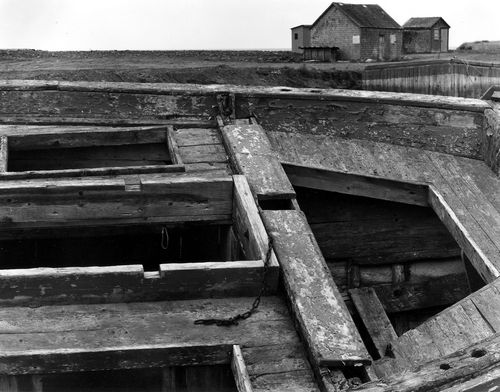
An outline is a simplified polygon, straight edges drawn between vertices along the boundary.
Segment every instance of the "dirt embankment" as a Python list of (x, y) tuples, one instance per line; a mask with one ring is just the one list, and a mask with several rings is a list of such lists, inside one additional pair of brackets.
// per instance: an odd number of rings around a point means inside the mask
[(192, 83), (203, 84), (226, 84), (276, 86), (356, 89), (361, 88), (361, 73), (349, 70), (345, 71), (336, 70), (333, 64), (323, 64), (319, 66), (301, 63), (301, 56), (290, 52), (276, 51), (177, 51), (159, 52), (143, 51), (69, 52), (49, 52), (29, 50), (17, 51), (5, 50), (0, 52), (0, 79), (40, 79), (73, 81), (84, 80), (89, 81)]

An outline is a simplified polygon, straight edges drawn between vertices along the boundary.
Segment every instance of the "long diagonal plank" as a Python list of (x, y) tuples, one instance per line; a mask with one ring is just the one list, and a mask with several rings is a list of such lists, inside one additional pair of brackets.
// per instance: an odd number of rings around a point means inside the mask
[(357, 289), (351, 289), (349, 292), (355, 306), (373, 342), (380, 356), (383, 357), (385, 354), (389, 344), (398, 338), (385, 311), (383, 306), (378, 297), (375, 290), (371, 287), (365, 287)]
[(273, 239), (276, 252), (283, 272), (286, 290), (307, 345), (315, 361), (321, 366), (343, 366), (363, 363), (368, 364), (371, 360), (353, 322), (342, 297), (335, 284), (312, 233), (302, 213), (298, 211), (288, 210), (263, 211), (264, 220), (268, 231)]

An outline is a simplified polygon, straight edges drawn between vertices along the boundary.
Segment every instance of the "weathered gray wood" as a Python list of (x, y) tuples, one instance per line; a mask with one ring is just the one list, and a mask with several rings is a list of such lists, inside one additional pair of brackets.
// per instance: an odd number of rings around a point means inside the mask
[(385, 309), (388, 313), (394, 313), (429, 308), (436, 306), (443, 306), (450, 305), (466, 297), (470, 292), (464, 274), (460, 275), (451, 275), (435, 278), (431, 278), (426, 282), (413, 283), (409, 282), (401, 283), (397, 285), (389, 284), (378, 285), (373, 287)]
[(170, 157), (173, 164), (182, 165), (183, 163), (182, 158), (180, 154), (178, 145), (174, 134), (173, 127), (172, 128), (171, 126), (167, 128), (166, 140), (169, 152)]
[(289, 391), (306, 392), (318, 392), (319, 390), (315, 380), (302, 343), (297, 336), (296, 340), (283, 344), (270, 346), (250, 347), (243, 347), (242, 351), (246, 365), (252, 384), (254, 391), (260, 391), (265, 392), (272, 391), (285, 392)]
[[(264, 264), (262, 260), (247, 260), (245, 261), (211, 262), (189, 263), (176, 263), (160, 264), (160, 280), (156, 282), (149, 282), (163, 298), (176, 299), (182, 299), (212, 297), (225, 297), (243, 295), (258, 295), (261, 289), (264, 270)], [(267, 295), (275, 294), (277, 289), (276, 267), (271, 267), (272, 270), (267, 280)]]
[(7, 136), (2, 135), (1, 137), (0, 135), (0, 173), (5, 173), (8, 169), (8, 140)]
[(77, 82), (55, 81), (25, 80), (1, 80), (0, 89), (4, 91), (23, 91), (30, 90), (37, 91), (44, 90), (77, 91), (129, 93), (141, 93), (197, 95), (209, 93), (214, 94), (233, 93), (236, 97), (247, 96), (267, 96), (274, 95), (288, 97), (301, 97), (305, 98), (320, 97), (326, 100), (341, 100), (366, 102), (373, 101), (388, 103), (396, 103), (409, 106), (437, 107), (470, 111), (483, 111), (487, 104), (478, 100), (450, 97), (384, 92), (345, 90), (322, 90), (306, 88), (244, 86), (220, 85), (209, 85), (205, 86), (185, 84), (151, 83), (134, 83), (126, 82), (122, 83), (110, 82)]
[(481, 191), (478, 185), (466, 172), (464, 173), (458, 159), (454, 157), (441, 154), (428, 154), (432, 161), (449, 184), (453, 189), (456, 195), (481, 227), (485, 231), (487, 235), (500, 251), (500, 211), (497, 211), (489, 200)]
[(362, 320), (381, 358), (384, 357), (389, 344), (397, 338), (397, 336), (374, 289), (372, 288), (362, 288), (360, 289), (353, 289), (349, 290), (350, 295)]
[[(112, 303), (139, 301), (190, 299), (198, 298), (231, 297), (246, 295), (258, 295), (261, 289), (264, 266), (262, 261), (241, 261), (160, 264), (158, 272), (144, 272), (142, 265), (134, 265), (103, 267), (76, 267), (20, 269), (0, 270), (0, 306), (33, 306), (59, 304)], [(277, 267), (272, 267), (268, 277), (266, 295), (274, 294), (277, 289)]]
[(471, 296), (471, 300), (479, 311), (482, 316), (488, 323), (495, 332), (500, 332), (500, 292), (499, 288), (500, 282), (497, 278), (495, 282), (489, 285), (484, 289)]
[[(494, 326), (495, 319), (498, 315), (498, 306), (499, 302), (491, 290), (496, 290), (493, 283), (471, 295), (428, 320), (416, 328), (407, 332), (391, 343), (395, 356), (395, 360), (383, 359), (376, 363), (377, 373), (381, 376), (387, 376), (402, 370), (411, 368), (426, 362), (434, 360), (469, 346), (491, 336), (497, 331)], [(485, 302), (487, 297), (491, 302)]]
[(84, 91), (80, 90), (74, 91), (32, 91), (28, 93), (13, 90), (9, 91), (3, 90), (0, 94), (1, 99), (0, 114), (14, 117), (23, 116), (58, 118), (70, 117), (75, 119), (79, 118), (139, 119), (146, 123), (151, 119), (155, 120), (195, 118), (207, 118), (216, 114), (213, 107), (216, 103), (215, 96), (211, 95), (158, 95), (154, 93), (146, 94), (139, 94), (131, 92), (120, 93), (96, 91)]
[(268, 139), (263, 129), (258, 125), (253, 124), (251, 125), (230, 125), (226, 126), (221, 130), (227, 147), (234, 165), (240, 173), (246, 175), (250, 186), (257, 197), (261, 199), (278, 198), (286, 199), (295, 197), (295, 193), (281, 165), (274, 154)]
[(251, 113), (257, 116), (261, 125), (270, 132), (307, 133), (322, 134), (352, 139), (359, 139), (410, 147), (416, 146), (427, 150), (480, 159), (481, 155), (482, 125), (482, 113), (474, 113), (431, 107), (414, 107), (401, 104), (393, 104), (378, 102), (365, 103), (339, 100), (332, 101), (324, 98), (314, 99), (293, 98), (275, 96), (271, 97), (252, 97), (247, 100), (237, 100), (237, 115), (244, 117)]
[(101, 127), (97, 126), (93, 127), (83, 126), (40, 126), (0, 125), (0, 133), (10, 138), (9, 146), (11, 150), (53, 149), (101, 146), (110, 146), (114, 145), (164, 143), (166, 142), (166, 133), (167, 127)]
[(483, 230), (474, 219), (457, 199), (453, 191), (441, 183), (438, 188), (431, 186), (429, 189), (429, 201), (434, 210), (443, 222), (467, 256), (483, 279), (487, 282), (491, 282), (500, 276), (499, 268), (500, 262), (500, 256), (496, 247), (486, 235)]
[[(265, 261), (268, 252), (269, 244), (269, 238), (261, 218), (256, 204), (245, 176), (233, 175), (234, 188), (233, 221), (238, 239), (248, 259), (257, 258)], [(278, 284), (279, 274), (279, 265), (274, 251), (271, 251), (269, 266), (266, 277), (266, 283), (271, 291), (276, 290)]]
[(138, 292), (143, 284), (144, 272), (142, 265), (130, 265), (126, 266), (98, 267), (35, 268), (29, 269), (0, 270), (0, 303), (4, 306), (48, 304), (60, 302), (65, 303), (88, 301), (93, 302), (116, 302), (133, 298)]
[(276, 253), (282, 269), (286, 289), (292, 308), (312, 357), (313, 362), (321, 366), (341, 366), (346, 364), (371, 363), (370, 359), (339, 292), (326, 266), (325, 262), (303, 215), (297, 211), (278, 210), (280, 211), (263, 211), (266, 228), (273, 239)]
[(484, 113), (484, 119), (485, 123), (484, 127), (483, 152), (483, 158), (486, 163), (493, 171), (496, 175), (500, 175), (500, 114), (496, 111), (488, 108)]
[(353, 174), (349, 174), (323, 170), (316, 168), (296, 165), (284, 162), (283, 166), (291, 182), (294, 186), (298, 186), (315, 189), (352, 195), (368, 197), (402, 203), (424, 206), (428, 205), (427, 189), (426, 185), (398, 182), (371, 177), (366, 177)]
[(179, 154), (182, 158), (183, 163), (188, 164), (194, 163), (215, 162), (227, 162), (228, 160), (223, 144), (216, 144), (210, 145), (206, 144), (206, 145), (193, 146), (189, 146), (179, 147)]
[(225, 215), (229, 220), (232, 212), (232, 195), (233, 189), (232, 178), (170, 173), (172, 174), (140, 175), (141, 192), (126, 192), (126, 178), (87, 178), (67, 180), (63, 179), (16, 181), (0, 181), (0, 202), (3, 206), (0, 216), (1, 220), (0, 227), (21, 228), (28, 225), (41, 227), (62, 224), (76, 224), (85, 221), (103, 224), (108, 220), (121, 219), (126, 220), (135, 219), (139, 222), (165, 220), (165, 221), (214, 220), (215, 216)]
[(218, 130), (214, 128), (203, 129), (197, 128), (187, 128), (185, 129), (174, 129), (173, 133), (177, 141), (178, 146), (181, 147), (194, 146), (216, 144), (222, 144), (222, 140), (220, 134)]
[(498, 387), (500, 384), (500, 367), (496, 367), (480, 375), (475, 377), (470, 380), (463, 380), (458, 384), (448, 388), (440, 391), (442, 392), (481, 392), (485, 391), (489, 392), (493, 392), (498, 389)]
[(471, 378), (486, 374), (490, 369), (499, 367), (500, 360), (498, 353), (500, 350), (500, 336), (496, 334), (467, 348), (425, 364), (412, 370), (386, 378), (365, 384), (352, 390), (368, 392), (432, 392), (442, 391), (445, 388), (456, 388), (463, 382)]
[(194, 321), (201, 318), (222, 317), (240, 312), (248, 308), (254, 298), (240, 298), (185, 301), (132, 303), (128, 304), (72, 305), (35, 308), (8, 308), (0, 310), (2, 320), (9, 320), (0, 326), (0, 342), (2, 349), (0, 356), (0, 373), (8, 374), (48, 373), (108, 369), (156, 367), (185, 365), (229, 363), (232, 345), (237, 344), (247, 347), (262, 347), (297, 342), (297, 336), (284, 303), (276, 297), (266, 297), (262, 302), (257, 313), (232, 328), (222, 328), (215, 326), (194, 325)]
[(184, 165), (180, 164), (173, 165), (161, 165), (114, 167), (96, 168), (76, 169), (54, 170), (42, 170), (15, 172), (7, 172), (0, 176), (0, 180), (19, 180), (26, 179), (49, 178), (76, 177), (101, 176), (129, 175), (134, 174), (166, 173), (179, 172), (183, 172), (186, 170)]
[(253, 392), (253, 388), (250, 379), (245, 363), (241, 349), (239, 345), (233, 345), (231, 364), (231, 366), (234, 376), (236, 385), (238, 392)]

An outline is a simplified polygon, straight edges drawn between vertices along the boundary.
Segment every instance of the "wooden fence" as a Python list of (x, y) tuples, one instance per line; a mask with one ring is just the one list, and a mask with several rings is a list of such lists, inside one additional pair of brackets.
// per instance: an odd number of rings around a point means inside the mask
[(407, 92), (412, 93), (452, 96), (474, 98), (479, 98), (491, 85), (500, 84), (500, 63), (469, 62), (461, 60), (451, 59), (453, 60), (437, 60), (367, 66), (363, 73), (363, 89), (377, 91)]

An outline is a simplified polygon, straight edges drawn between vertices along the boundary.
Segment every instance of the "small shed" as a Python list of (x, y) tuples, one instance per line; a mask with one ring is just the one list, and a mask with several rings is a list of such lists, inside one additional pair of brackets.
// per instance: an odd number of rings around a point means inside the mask
[(307, 47), (310, 46), (310, 25), (300, 25), (291, 28), (292, 34), (292, 52), (299, 53), (303, 53), (303, 47)]
[(403, 51), (406, 53), (420, 53), (443, 52), (447, 52), (449, 49), (449, 31), (450, 27), (446, 21), (441, 17), (416, 17), (408, 20), (403, 26)]

